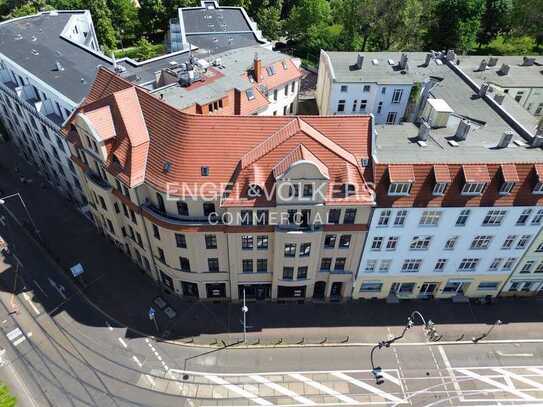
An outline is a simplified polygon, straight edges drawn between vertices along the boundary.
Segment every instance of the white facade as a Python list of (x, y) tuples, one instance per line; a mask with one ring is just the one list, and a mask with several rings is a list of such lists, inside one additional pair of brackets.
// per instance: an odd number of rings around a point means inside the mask
[[(380, 208), (374, 210), (353, 293), (353, 298), (383, 298), (393, 294), (400, 298), (413, 298), (431, 296), (446, 298), (459, 294), (473, 297), (497, 294), (505, 281), (537, 235), (543, 221), (543, 210), (532, 207), (437, 207), (433, 208)], [(436, 284), (428, 288), (428, 283)]]
[(297, 113), (297, 107), (299, 87), (299, 80), (294, 80), (269, 91), (268, 96), (268, 100), (270, 103), (265, 110), (258, 114), (267, 116), (276, 115), (288, 115)]
[(523, 107), (530, 113), (535, 116), (543, 116), (543, 86), (538, 87), (524, 88), (504, 88), (496, 85), (492, 85), (500, 91), (508, 94)]

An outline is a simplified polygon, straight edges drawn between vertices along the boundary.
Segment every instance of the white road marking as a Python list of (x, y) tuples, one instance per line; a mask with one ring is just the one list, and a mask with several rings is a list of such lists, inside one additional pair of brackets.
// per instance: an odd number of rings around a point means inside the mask
[(156, 383), (152, 377), (148, 375), (144, 375), (144, 377), (146, 377), (149, 381), (153, 387), (156, 387)]
[(499, 356), (506, 357), (532, 357), (535, 355), (532, 353), (504, 353), (498, 350), (496, 352)]
[(399, 386), (401, 386), (402, 385), (400, 380), (396, 377), (390, 374), (385, 372), (381, 372), (384, 378)]
[(17, 262), (20, 267), (23, 267), (23, 263), (21, 261), (16, 255), (17, 254), (13, 254), (13, 256)]
[(543, 384), (542, 384), (531, 379), (511, 372), (505, 369), (501, 368), (495, 368), (493, 370), (501, 374), (506, 378), (511, 378), (529, 385), (540, 390), (543, 390)]
[(346, 403), (353, 404), (359, 404), (359, 402), (347, 396), (345, 396), (335, 390), (328, 387), (312, 380), (298, 373), (291, 373), (290, 376), (308, 385), (326, 393), (333, 396)]
[(543, 369), (542, 369), (535, 367), (528, 367), (527, 369), (541, 376), (543, 376)]
[(37, 315), (40, 315), (40, 311), (39, 310), (36, 306), (32, 300), (25, 291), (24, 293), (23, 291), (23, 297), (29, 304)]
[(65, 287), (61, 285), (57, 285), (57, 283), (49, 277), (48, 279), (50, 284), (51, 284), (63, 298), (63, 299), (67, 299), (66, 295), (65, 294)]
[(352, 384), (362, 388), (378, 395), (395, 403), (406, 403), (408, 402), (388, 393), (381, 390), (380, 389), (340, 372), (333, 373), (333, 375)]
[(460, 386), (456, 379), (456, 376), (453, 369), (451, 364), (445, 352), (444, 348), (441, 345), (437, 347), (439, 351), (444, 364), (451, 379), (453, 384), (453, 386), (457, 396), (462, 402), (462, 398), (461, 394), (462, 394)]
[(111, 325), (108, 321), (105, 321), (106, 326), (107, 326), (110, 331), (113, 331), (113, 327)]
[(49, 297), (48, 296), (41, 286), (40, 285), (36, 280), (33, 280), (34, 283), (38, 288), (44, 295), (45, 297)]
[(17, 346), (26, 340), (27, 339), (24, 335), (20, 337), (16, 340), (12, 342), (14, 346)]
[(135, 355), (133, 355), (132, 358), (134, 361), (140, 368), (144, 366), (143, 365)]
[(221, 384), (228, 389), (260, 405), (272, 406), (274, 404), (262, 398), (261, 398), (254, 394), (247, 391), (241, 387), (237, 385), (232, 384), (225, 380), (217, 376), (209, 375), (204, 376), (209, 380), (217, 384)]
[(127, 348), (128, 346), (126, 342), (121, 338), (119, 337), (118, 339), (120, 343), (121, 343), (124, 348)]
[(466, 369), (462, 369), (456, 368), (457, 371), (465, 375), (473, 378), (500, 389), (510, 393), (525, 400), (532, 401), (537, 399), (533, 397), (518, 390), (509, 387), (499, 382)]
[(293, 399), (302, 404), (309, 405), (315, 405), (316, 403), (308, 398), (304, 397), (289, 389), (269, 380), (264, 377), (257, 375), (250, 375), (249, 377), (256, 382), (263, 384), (268, 387), (276, 391)]
[(12, 341), (16, 338), (22, 335), (22, 331), (18, 328), (15, 328), (6, 335), (9, 340)]

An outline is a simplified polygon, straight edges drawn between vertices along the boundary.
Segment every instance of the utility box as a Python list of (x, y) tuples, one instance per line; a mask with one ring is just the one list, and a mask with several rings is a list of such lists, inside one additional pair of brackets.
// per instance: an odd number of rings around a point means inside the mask
[(426, 122), (430, 124), (431, 128), (437, 128), (446, 127), (448, 122), (449, 116), (454, 110), (447, 104), (445, 100), (441, 99), (428, 99), (426, 104), (423, 110), (422, 117)]

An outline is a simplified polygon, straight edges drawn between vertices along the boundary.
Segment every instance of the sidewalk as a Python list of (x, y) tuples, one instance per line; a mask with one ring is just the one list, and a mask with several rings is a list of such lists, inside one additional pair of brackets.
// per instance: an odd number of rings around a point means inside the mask
[[(157, 296), (163, 297), (178, 315), (170, 320), (161, 310), (157, 311), (160, 335), (166, 338), (192, 341), (203, 344), (217, 343), (222, 340), (231, 343), (242, 337), (241, 312), (239, 304), (188, 303), (175, 296), (164, 294), (156, 284), (94, 228), (81, 214), (51, 188), (43, 189), (38, 175), (7, 145), (0, 145), (0, 189), (4, 195), (21, 192), (50, 254), (67, 273), (70, 267), (79, 262), (85, 267), (85, 279), (90, 285), (84, 290), (91, 301), (122, 324), (140, 332), (156, 335), (156, 331), (147, 314), (149, 308)], [(411, 301), (398, 304), (387, 304), (381, 301), (353, 302), (342, 304), (291, 304), (249, 303), (248, 319), (250, 343), (297, 343), (302, 341), (306, 343), (355, 342), (376, 342), (401, 331), (410, 313), (416, 309), (435, 323), (444, 340), (470, 339), (483, 334), (498, 318), (506, 323), (492, 332), (491, 339), (543, 338), (543, 309), (541, 300), (533, 299), (502, 299), (491, 305), (454, 304), (449, 301)], [(10, 199), (6, 204), (21, 220), (26, 216), (17, 201)], [(15, 160), (24, 176), (34, 179), (31, 184), (22, 184), (13, 171)], [(408, 341), (424, 341), (423, 329), (409, 330)], [(74, 318), (79, 314), (73, 309)]]

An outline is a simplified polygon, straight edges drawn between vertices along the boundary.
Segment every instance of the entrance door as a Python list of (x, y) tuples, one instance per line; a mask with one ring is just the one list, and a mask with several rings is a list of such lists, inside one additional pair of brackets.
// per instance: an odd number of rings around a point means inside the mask
[(423, 297), (428, 297), (433, 295), (439, 284), (440, 283), (432, 282), (427, 282), (423, 283), (419, 292), (419, 295)]
[(342, 291), (343, 283), (341, 282), (334, 282), (331, 287), (331, 291), (330, 296), (332, 298), (340, 298), (342, 295)]
[(319, 282), (316, 282), (314, 287), (313, 298), (316, 299), (323, 299), (325, 296), (326, 282), (322, 281), (317, 281)]

